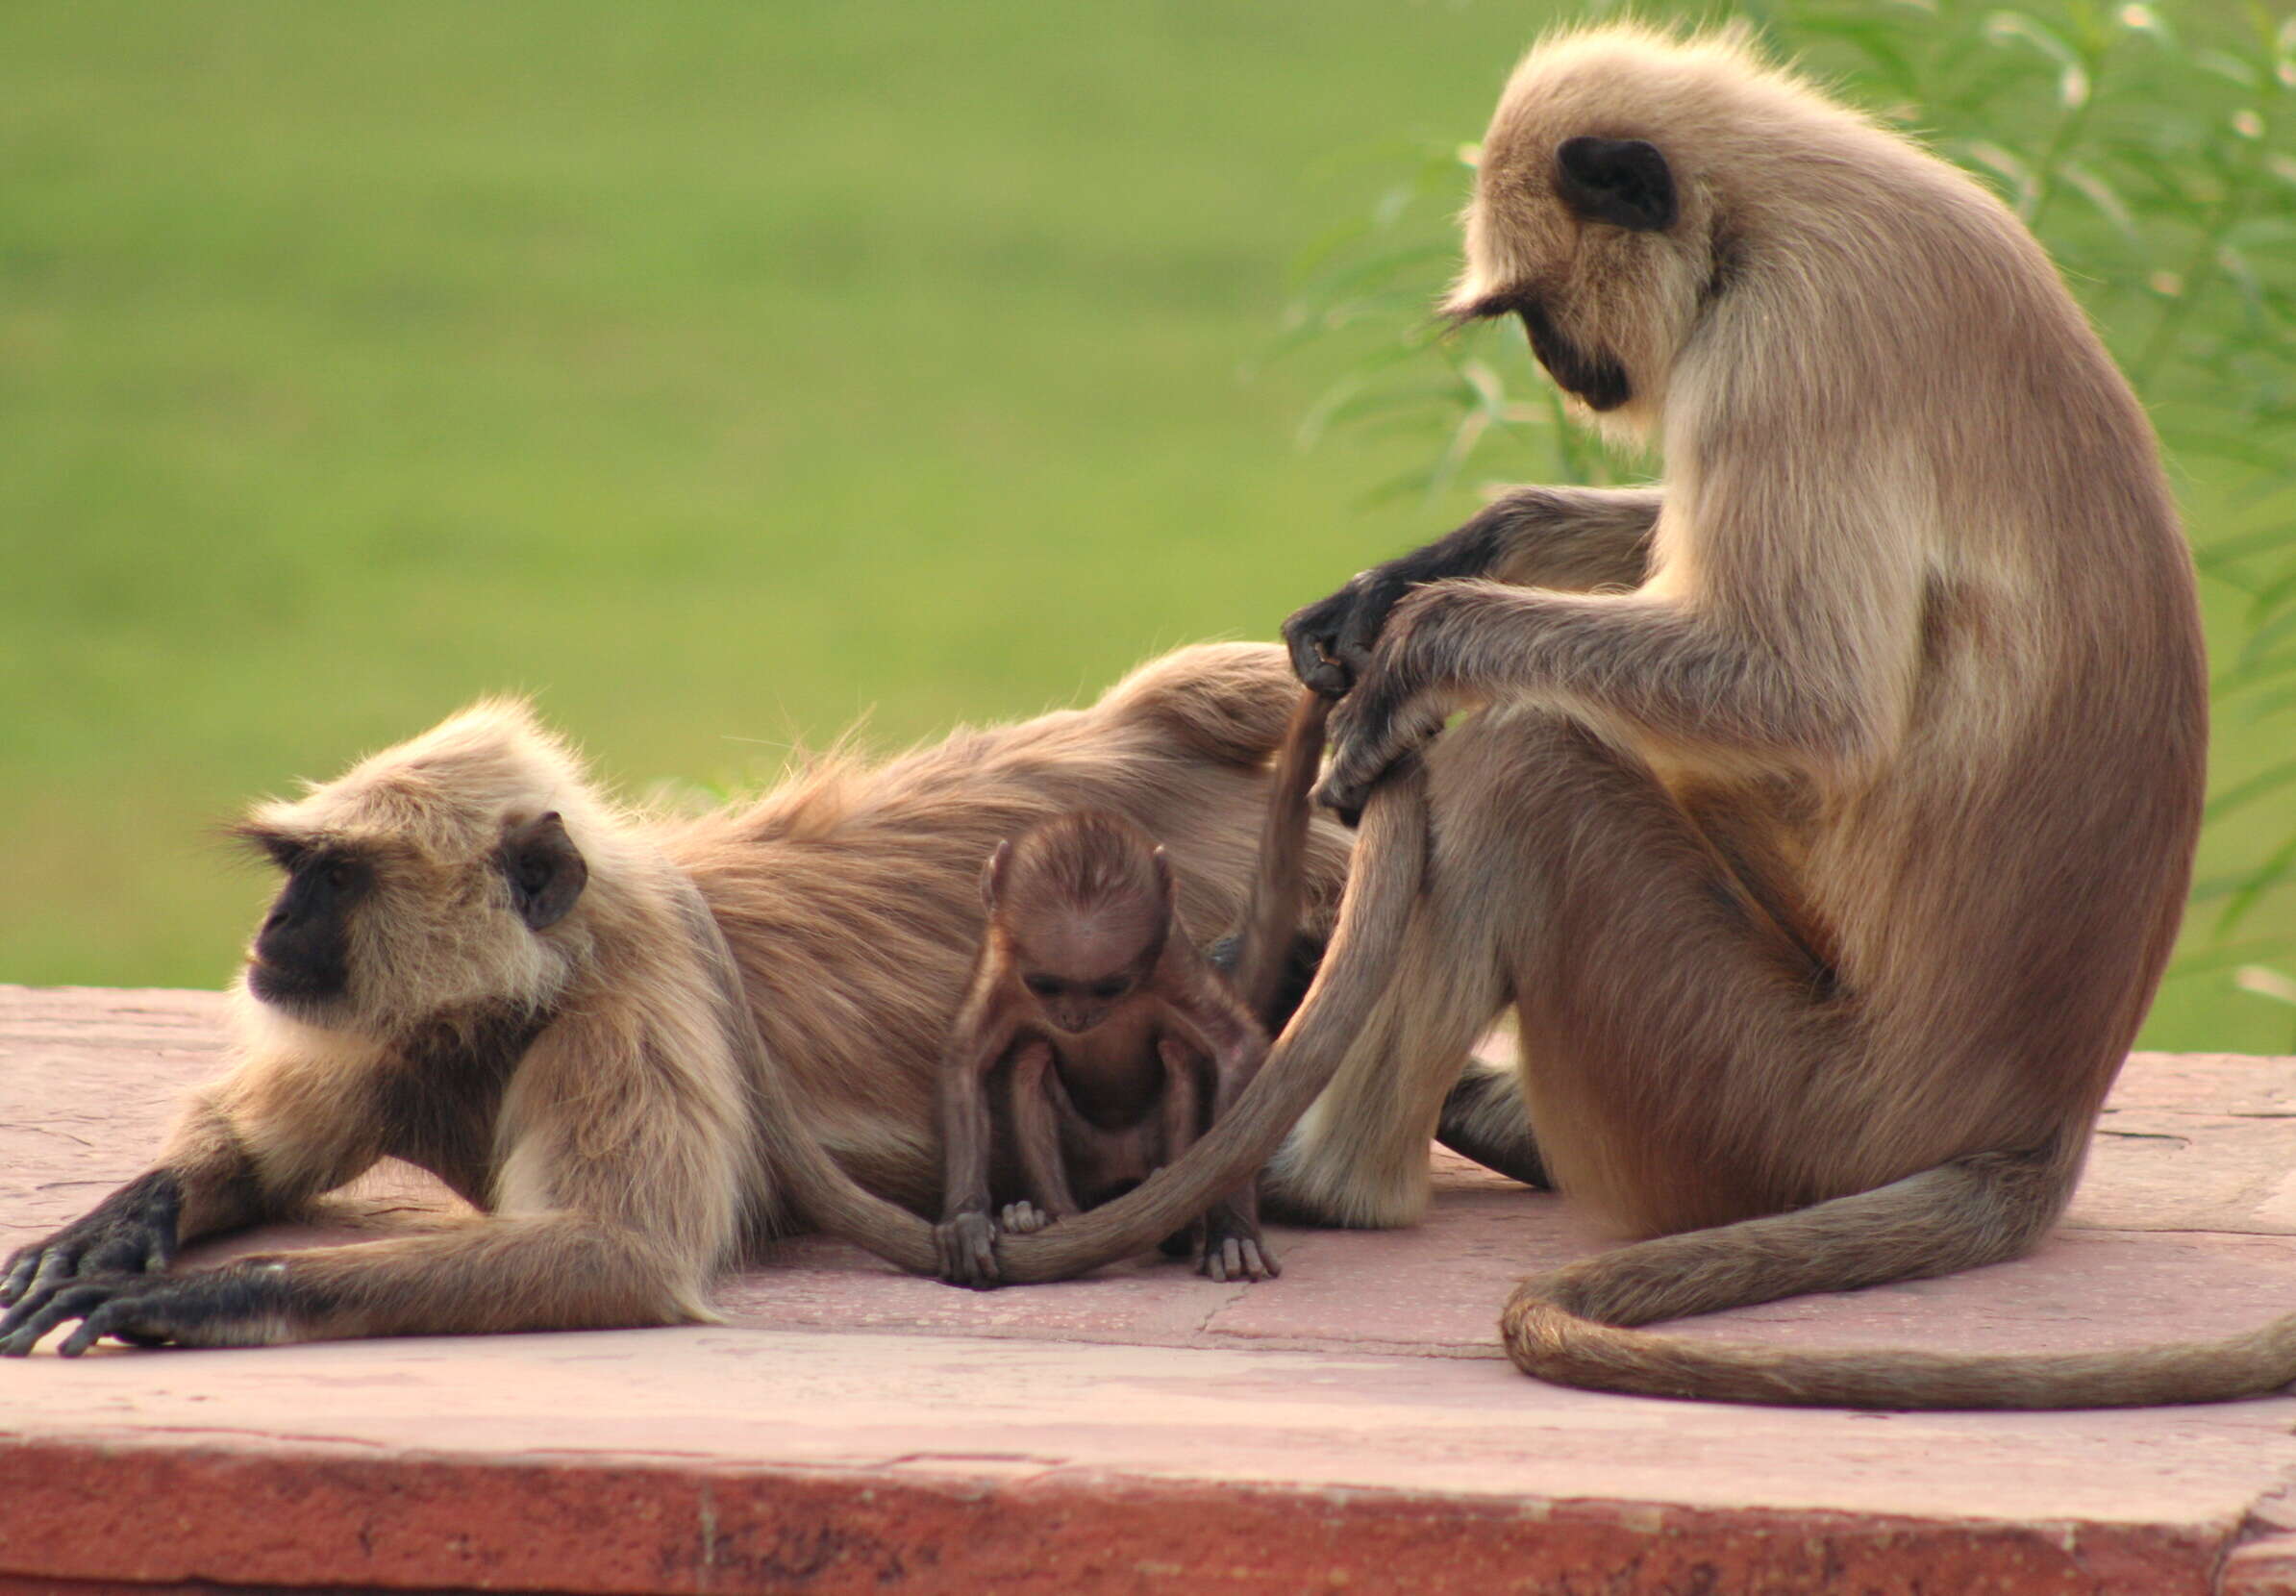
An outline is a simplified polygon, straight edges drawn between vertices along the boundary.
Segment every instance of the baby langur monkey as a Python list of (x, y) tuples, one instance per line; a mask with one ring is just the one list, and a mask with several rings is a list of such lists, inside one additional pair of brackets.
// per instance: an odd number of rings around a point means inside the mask
[[(942, 1220), (936, 1230), (943, 1280), (984, 1288), (998, 1284), (997, 1234), (1029, 1234), (1128, 1191), (1184, 1154), (1247, 1085), (1261, 1063), (1296, 930), (1309, 790), (1320, 756), (1327, 700), (1304, 694), (1280, 757), (1252, 899), (1236, 935), (1228, 939), (1236, 986), (1197, 949), (1181, 915), (1165, 853), (1136, 824), (1110, 812), (1081, 811), (1044, 822), (997, 848), (982, 877), (989, 915), (972, 985), (943, 1059), (940, 1088), (946, 1180)], [(1218, 1282), (1274, 1277), (1280, 1266), (1259, 1231), (1256, 1177), (1162, 1243), (1167, 1255), (1194, 1257), (1198, 1270)], [(992, 1214), (991, 1175), (1001, 1094), (1005, 1135), (1024, 1196)]]

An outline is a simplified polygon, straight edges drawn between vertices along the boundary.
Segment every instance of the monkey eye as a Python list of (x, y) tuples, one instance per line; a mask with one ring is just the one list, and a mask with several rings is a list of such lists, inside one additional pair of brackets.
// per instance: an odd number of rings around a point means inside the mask
[(1052, 977), (1041, 975), (1031, 975), (1024, 978), (1024, 984), (1031, 992), (1040, 997), (1058, 996), (1063, 989), (1062, 983)]
[(1092, 996), (1103, 999), (1111, 999), (1120, 995), (1126, 990), (1128, 983), (1121, 979), (1108, 979), (1093, 984), (1089, 989)]

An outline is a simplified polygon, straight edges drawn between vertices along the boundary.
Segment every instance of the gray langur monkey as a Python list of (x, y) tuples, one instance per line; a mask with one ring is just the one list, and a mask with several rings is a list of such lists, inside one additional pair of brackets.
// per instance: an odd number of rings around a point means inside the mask
[[(514, 703), (484, 704), (293, 800), (258, 807), (239, 829), (285, 875), (233, 996), (234, 1065), (193, 1099), (152, 1169), (0, 1268), (0, 1352), (21, 1355), (67, 1322), (66, 1354), (104, 1338), (214, 1346), (343, 1336), (649, 1325), (708, 1319), (710, 1284), (769, 1235), (818, 1227), (929, 1271), (941, 1170), (934, 1118), (936, 1066), (984, 924), (979, 865), (999, 839), (1075, 809), (1100, 809), (1153, 827), (1195, 923), (1232, 924), (1248, 902), (1270, 771), (1300, 694), (1277, 647), (1233, 643), (1186, 649), (1139, 669), (1090, 709), (956, 736), (872, 769), (834, 761), (760, 800), (692, 819), (646, 819), (601, 798), (569, 751)], [(422, 1233), (166, 1273), (183, 1242), (268, 1219), (292, 1218), (387, 1156), (428, 1168), (475, 1209)], [(1302, 923), (1328, 926), (1349, 851), (1343, 832), (1318, 820), (1302, 844)]]
[[(1310, 995), (1238, 1109), (1140, 1192), (1075, 1220), (1071, 1248), (1184, 1211), (1271, 1156), (1270, 1199), (1334, 1223), (1405, 1224), (1426, 1202), (1429, 1132), (1560, 1190), (1640, 1242), (1526, 1282), (1501, 1319), (1507, 1350), (1531, 1374), (1590, 1387), (1722, 1400), (1901, 1408), (2076, 1407), (2196, 1402), (2264, 1393), (2296, 1378), (2296, 1317), (2228, 1341), (2062, 1356), (1784, 1351), (1633, 1328), (1784, 1296), (1951, 1272), (2026, 1253), (2058, 1220), (2177, 934), (2201, 814), (2207, 689), (2191, 567), (2145, 414), (2031, 234), (1998, 199), (1950, 164), (1756, 58), (1741, 39), (1602, 27), (1544, 42), (1513, 73), (1482, 147), (1454, 317), (1519, 319), (1547, 373), (1605, 424), (1660, 445), (1662, 486), (1518, 489), (1436, 543), (1363, 574), (1286, 626), (1302, 679), (1341, 700), (1323, 797), (1364, 823), (1338, 930)], [(1461, 1065), (1475, 1037), (1510, 1007), (1522, 1035), (1519, 1092)]]

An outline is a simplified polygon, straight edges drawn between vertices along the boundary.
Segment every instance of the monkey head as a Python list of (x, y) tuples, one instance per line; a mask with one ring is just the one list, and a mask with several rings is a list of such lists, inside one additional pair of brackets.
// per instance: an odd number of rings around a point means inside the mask
[[(1637, 48), (1629, 33), (1611, 29), (1600, 35), (1557, 37), (1533, 51), (1513, 73), (1481, 147), (1473, 200), (1465, 220), (1465, 266), (1443, 309), (1455, 323), (1507, 315), (1520, 317), (1535, 356), (1560, 387), (1595, 411), (1611, 414), (1625, 433), (1641, 434), (1656, 421), (1675, 359), (1697, 326), (1717, 273), (1712, 153), (1698, 144), (1696, 107), (1681, 104), (1705, 78), (1684, 70), (1681, 56), (1659, 56)], [(1688, 51), (1743, 52), (1726, 35), (1685, 47)]]
[(485, 704), (453, 718), (420, 738), (374, 757), (298, 800), (261, 805), (233, 830), (282, 870), (286, 879), (251, 942), (241, 985), (258, 1004), (309, 1025), (379, 1034), (489, 1005), (538, 1012), (551, 1005), (586, 954), (589, 935), (576, 913), (592, 867), (576, 840), (595, 808), (564, 753), (517, 704)]
[(983, 887), (998, 955), (1048, 1024), (1066, 1035), (1082, 1034), (1100, 1026), (1116, 1007), (1152, 980), (1175, 919), (1175, 882), (1165, 852), (1130, 822), (1113, 814), (1087, 811), (1056, 818), (1000, 845), (985, 870)]

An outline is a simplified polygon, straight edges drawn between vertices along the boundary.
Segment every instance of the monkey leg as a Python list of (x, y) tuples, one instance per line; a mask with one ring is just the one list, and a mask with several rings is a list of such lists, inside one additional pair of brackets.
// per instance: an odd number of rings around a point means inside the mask
[(1500, 800), (1502, 785), (1471, 779), (1490, 761), (1460, 758), (1474, 749), (1455, 733), (1427, 751), (1432, 851), (1421, 897), (1412, 910), (1393, 976), (1369, 1021), (1348, 1046), (1335, 1074), (1269, 1165), (1265, 1193), (1271, 1212), (1305, 1222), (1370, 1229), (1410, 1224), (1422, 1213), (1429, 1194), (1428, 1145), (1449, 1093), (1478, 1042), (1511, 995), (1489, 929), (1510, 911), (1504, 880), (1490, 873), (1470, 846), (1473, 810)]
[[(1476, 759), (1517, 778), (1486, 807), (1451, 807), (1457, 848), (1517, 892), (1508, 911), (1483, 922), (1519, 1004), (1529, 1117), (1559, 1185), (1632, 1232), (1659, 1235), (1526, 1283), (1501, 1320), (1510, 1353), (1527, 1371), (1581, 1385), (1735, 1400), (1891, 1406), (2049, 1406), (2199, 1386), (2102, 1381), (2088, 1366), (2028, 1361), (2021, 1372), (1902, 1354), (1805, 1354), (1690, 1341), (1620, 1328), (1792, 1295), (1947, 1273), (2027, 1252), (2060, 1214), (2078, 1170), (2084, 1126), (2070, 1125), (2028, 1147), (1904, 1146), (1904, 1125), (1875, 1113), (1874, 1099), (1907, 1069), (1831, 981), (1812, 981), (1809, 952), (1785, 935), (1640, 763), (1563, 721), (1522, 710), (1473, 721)], [(2159, 1382), (2192, 1378), (2164, 1363)]]
[(1471, 1060), (1443, 1101), (1434, 1135), (1444, 1147), (1522, 1184), (1544, 1190), (1552, 1185), (1529, 1118), (1517, 1069)]

